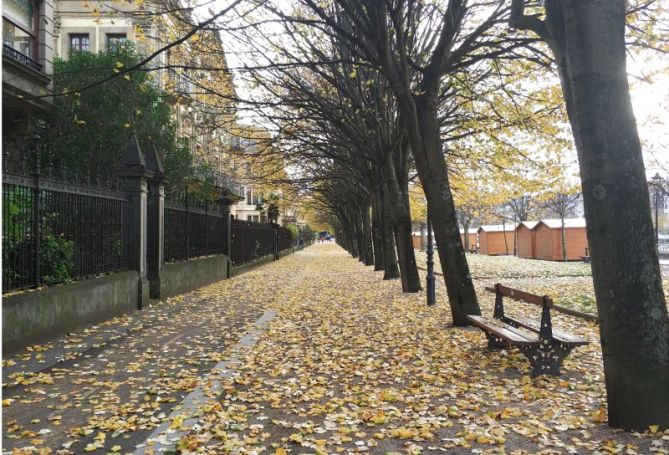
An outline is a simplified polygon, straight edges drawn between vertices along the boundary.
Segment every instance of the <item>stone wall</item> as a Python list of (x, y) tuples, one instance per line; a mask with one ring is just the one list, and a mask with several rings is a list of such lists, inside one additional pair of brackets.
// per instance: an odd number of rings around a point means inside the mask
[(137, 271), (127, 271), (44, 289), (24, 292), (16, 295), (3, 297), (2, 308), (3, 343), (2, 350), (4, 355), (10, 354), (32, 344), (44, 342), (53, 337), (60, 336), (93, 324), (133, 311), (137, 308), (140, 282)]

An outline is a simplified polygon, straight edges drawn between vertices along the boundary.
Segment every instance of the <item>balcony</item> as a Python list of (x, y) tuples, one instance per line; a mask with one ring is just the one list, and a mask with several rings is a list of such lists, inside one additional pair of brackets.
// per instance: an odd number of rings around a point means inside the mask
[(42, 64), (8, 44), (3, 43), (2, 69), (2, 91), (3, 107), (8, 109), (5, 114), (9, 118), (15, 118), (18, 125), (26, 123), (22, 119), (29, 112), (34, 110), (47, 111), (53, 109), (53, 101), (51, 95), (51, 78), (44, 71)]
[(226, 194), (240, 200), (244, 198), (244, 193), (242, 184), (238, 182), (232, 177), (225, 173), (211, 169), (207, 169), (206, 166), (201, 166), (205, 163), (199, 159), (195, 159), (195, 165), (196, 173), (195, 177), (197, 180), (204, 181), (208, 179), (212, 179), (212, 182), (215, 188), (222, 190)]
[(27, 67), (36, 72), (41, 72), (43, 66), (38, 62), (30, 57), (20, 52), (7, 44), (3, 44), (3, 55)]

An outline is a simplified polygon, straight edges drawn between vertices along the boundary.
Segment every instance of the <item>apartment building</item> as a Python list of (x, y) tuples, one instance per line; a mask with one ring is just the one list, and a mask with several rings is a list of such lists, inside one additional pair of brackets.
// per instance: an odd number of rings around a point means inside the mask
[[(210, 30), (203, 30), (197, 34), (198, 39), (189, 41), (160, 53), (147, 65), (152, 71), (153, 80), (167, 93), (177, 127), (177, 136), (188, 143), (197, 163), (206, 163), (219, 174), (229, 173), (227, 149), (231, 137), (225, 126), (233, 124), (236, 112), (235, 95), (232, 77), (228, 72), (219, 70), (227, 67), (223, 45), (218, 32)], [(56, 8), (55, 45), (57, 55), (66, 60), (72, 51), (90, 51), (94, 53), (107, 50), (125, 41), (132, 41), (140, 55), (151, 55), (190, 30), (189, 25), (192, 21), (190, 7), (168, 0), (161, 2), (110, 2), (82, 0), (58, 0)], [(220, 97), (221, 91), (228, 96)]]
[(54, 51), (53, 21), (54, 11), (54, 0), (4, 0), (2, 3), (3, 39), (2, 91), (3, 105), (3, 138), (2, 145), (4, 158), (19, 158), (29, 146), (28, 138), (33, 134), (34, 114), (47, 111), (52, 107), (52, 74)]

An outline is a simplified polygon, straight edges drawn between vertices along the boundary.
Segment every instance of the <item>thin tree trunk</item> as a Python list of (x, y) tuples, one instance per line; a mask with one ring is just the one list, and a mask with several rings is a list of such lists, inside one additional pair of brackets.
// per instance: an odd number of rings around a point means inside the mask
[(354, 215), (355, 222), (356, 238), (356, 247), (359, 261), (364, 264), (365, 262), (365, 256), (364, 235), (361, 218), (359, 212)]
[(357, 230), (355, 224), (354, 219), (347, 215), (344, 219), (344, 228), (348, 233), (349, 252), (354, 258), (358, 258), (359, 253), (358, 248), (358, 241)]
[(372, 241), (372, 232), (370, 220), (370, 203), (364, 203), (360, 211), (360, 215), (362, 222), (363, 244), (363, 248), (364, 264), (368, 266), (374, 265), (374, 259)]
[(384, 190), (388, 195), (389, 199), (393, 202), (391, 206), (391, 214), (395, 229), (397, 248), (403, 292), (417, 292), (421, 290), (420, 278), (417, 267), (412, 237), (412, 227), (408, 195), (408, 187), (403, 192), (398, 180), (393, 163), (387, 162), (384, 168)]
[(504, 240), (506, 253), (508, 255), (509, 253), (508, 242), (506, 234), (506, 230), (505, 221), (506, 220), (502, 219), (502, 226), (503, 230), (502, 232)]
[(384, 249), (384, 280), (395, 279), (400, 277), (395, 247), (395, 242), (393, 225), (390, 213), (389, 202), (386, 192), (381, 189), (383, 204), (381, 205), (382, 213), (382, 229)]
[(402, 286), (403, 292), (417, 292), (421, 290), (420, 279), (416, 263), (412, 237), (412, 225), (410, 215), (403, 215), (398, 221), (396, 225), (399, 263), (400, 267)]
[(565, 221), (563, 216), (561, 219), (561, 240), (563, 259), (564, 262), (567, 262), (567, 251), (566, 238)]
[(382, 223), (381, 218), (378, 191), (376, 193), (372, 199), (372, 236), (374, 255), (374, 270), (377, 271), (384, 270), (383, 245)]
[(464, 229), (464, 248), (465, 252), (471, 251), (470, 250), (470, 243), (469, 234), (468, 232), (471, 221), (467, 220), (463, 225)]
[(551, 44), (560, 72), (564, 95), (578, 153), (594, 285), (599, 318), (607, 394), (609, 422), (611, 426), (643, 431), (650, 425), (669, 428), (669, 320), (653, 233), (649, 196), (639, 138), (630, 98), (625, 59), (625, 0), (546, 0), (548, 30), (552, 38)]

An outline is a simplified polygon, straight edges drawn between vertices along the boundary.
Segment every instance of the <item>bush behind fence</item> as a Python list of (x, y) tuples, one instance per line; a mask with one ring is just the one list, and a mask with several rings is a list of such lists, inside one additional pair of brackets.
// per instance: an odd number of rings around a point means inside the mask
[(128, 259), (126, 238), (128, 201), (126, 195), (111, 190), (74, 185), (49, 179), (11, 175), (3, 175), (3, 259), (2, 282), (4, 291), (37, 286), (41, 284), (54, 284), (101, 274), (128, 269)]

